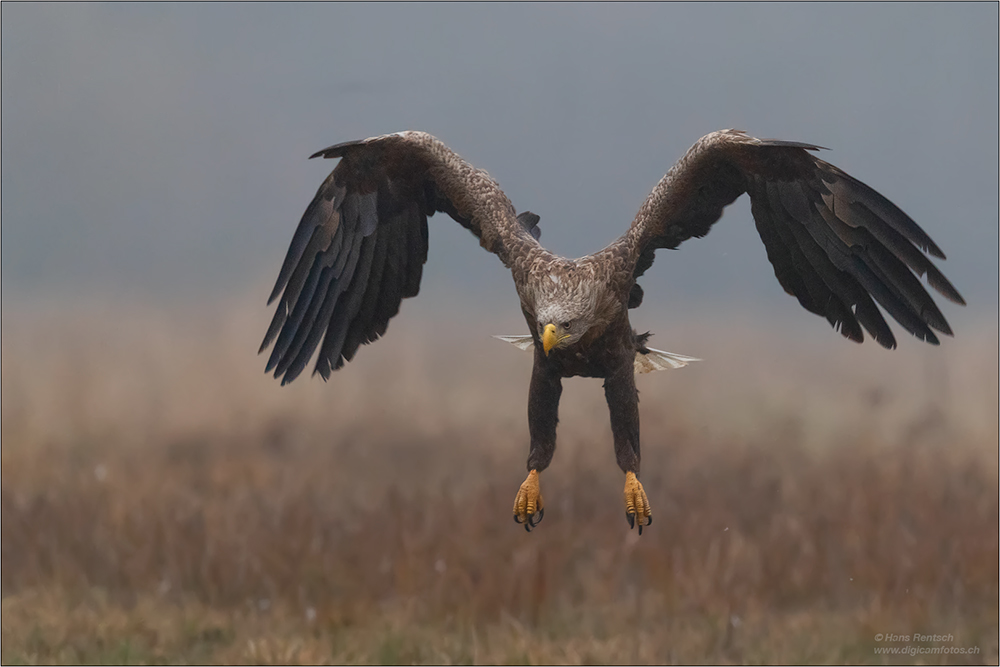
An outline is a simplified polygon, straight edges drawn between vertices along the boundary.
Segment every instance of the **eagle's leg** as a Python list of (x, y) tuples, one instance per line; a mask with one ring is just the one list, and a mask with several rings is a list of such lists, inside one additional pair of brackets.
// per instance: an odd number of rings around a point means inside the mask
[(609, 409), (617, 462), (622, 471), (626, 473), (624, 496), (626, 511), (626, 518), (632, 528), (638, 523), (640, 536), (644, 527), (652, 523), (650, 506), (644, 490), (637, 477), (640, 466), (640, 455), (638, 393), (635, 385), (633, 370), (630, 359), (628, 365), (623, 363), (618, 370), (607, 377), (604, 384), (605, 394)]
[(529, 391), (528, 417), (530, 440), (530, 448), (527, 463), (529, 474), (517, 493), (513, 511), (515, 521), (524, 524), (528, 532), (541, 521), (544, 511), (539, 482), (539, 473), (549, 465), (554, 454), (558, 419), (558, 408), (562, 390), (561, 377), (547, 362), (541, 349), (536, 347), (533, 371)]

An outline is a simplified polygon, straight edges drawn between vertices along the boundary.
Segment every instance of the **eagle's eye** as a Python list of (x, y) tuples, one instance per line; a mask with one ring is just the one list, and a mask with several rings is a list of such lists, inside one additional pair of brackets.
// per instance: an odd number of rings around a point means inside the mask
[(564, 321), (561, 325), (563, 329), (569, 329), (571, 324), (571, 322), (567, 321), (565, 323)]

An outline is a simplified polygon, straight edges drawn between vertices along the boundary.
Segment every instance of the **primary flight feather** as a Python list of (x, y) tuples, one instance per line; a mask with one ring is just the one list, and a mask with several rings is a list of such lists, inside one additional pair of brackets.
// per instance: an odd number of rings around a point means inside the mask
[(897, 343), (878, 306), (916, 337), (937, 345), (937, 332), (952, 335), (951, 328), (919, 278), (953, 302), (965, 304), (960, 294), (927, 257), (945, 258), (943, 252), (913, 220), (876, 191), (811, 153), (821, 147), (803, 143), (755, 138), (737, 130), (724, 130), (704, 136), (671, 168), (646, 199), (628, 230), (617, 241), (589, 256), (571, 261), (546, 251), (539, 243), (538, 216), (528, 212), (519, 215), (496, 182), (427, 133), (410, 131), (339, 144), (312, 155), (341, 159), (307, 208), (295, 232), (268, 303), (281, 298), (259, 351), (274, 345), (265, 368), (287, 384), (300, 374), (320, 347), (314, 370), (326, 379), (364, 345), (382, 336), (403, 299), (417, 295), (428, 248), (427, 217), (442, 211), (473, 233), (512, 273), (534, 349), (534, 364), (529, 393), (529, 473), (515, 500), (514, 519), (530, 530), (544, 514), (538, 474), (548, 466), (554, 452), (561, 378), (576, 376), (604, 378), (618, 465), (626, 475), (625, 502), (629, 525), (651, 524), (650, 506), (638, 478), (640, 459), (638, 402), (633, 373), (695, 360), (650, 349), (630, 325), (628, 311), (640, 305), (643, 293), (636, 281), (651, 265), (657, 248), (675, 248), (687, 239), (706, 235), (728, 205), (745, 192), (750, 196), (753, 216), (778, 282), (808, 310), (824, 317), (844, 336), (861, 343), (866, 330), (879, 344), (892, 349)]

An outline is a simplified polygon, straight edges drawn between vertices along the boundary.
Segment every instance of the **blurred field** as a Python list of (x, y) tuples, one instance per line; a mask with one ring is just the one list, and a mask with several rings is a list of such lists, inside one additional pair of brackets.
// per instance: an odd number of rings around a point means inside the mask
[[(656, 521), (641, 538), (627, 528), (600, 381), (570, 380), (564, 391), (557, 457), (541, 478), (548, 511), (540, 528), (528, 535), (509, 515), (527, 453), (526, 398), (531, 356), (485, 335), (522, 331), (446, 330), (404, 316), (327, 384), (305, 377), (285, 389), (261, 373), (264, 359), (253, 356), (269, 315), (256, 301), (225, 307), (13, 302), (4, 302), (2, 340), (2, 657), (4, 664), (57, 662), (296, 663), (993, 663), (998, 661), (998, 337), (995, 317), (934, 348), (906, 340), (897, 351), (765, 327), (761, 320), (693, 314), (656, 328), (655, 346), (707, 359), (688, 368), (641, 377), (643, 476)], [(876, 656), (876, 633), (954, 635), (946, 646), (979, 648), (975, 655)]]

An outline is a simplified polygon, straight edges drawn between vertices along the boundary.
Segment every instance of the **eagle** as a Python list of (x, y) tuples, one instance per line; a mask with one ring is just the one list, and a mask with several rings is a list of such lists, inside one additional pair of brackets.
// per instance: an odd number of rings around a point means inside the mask
[(272, 348), (265, 369), (286, 384), (299, 376), (319, 347), (314, 369), (324, 380), (353, 358), (360, 346), (381, 338), (404, 298), (417, 296), (428, 249), (428, 217), (443, 211), (470, 232), (510, 270), (530, 336), (506, 338), (534, 353), (528, 400), (529, 449), (526, 478), (515, 495), (514, 520), (530, 531), (545, 515), (538, 475), (552, 462), (563, 377), (603, 378), (617, 463), (625, 475), (624, 502), (629, 528), (648, 526), (653, 521), (649, 502), (640, 480), (640, 425), (635, 373), (644, 369), (682, 365), (695, 359), (647, 348), (648, 334), (638, 334), (629, 323), (629, 311), (642, 303), (643, 291), (636, 281), (651, 267), (656, 249), (675, 249), (687, 239), (706, 236), (727, 206), (744, 193), (750, 196), (752, 215), (779, 284), (807, 310), (823, 317), (846, 338), (861, 343), (866, 330), (883, 348), (895, 348), (896, 340), (877, 304), (917, 339), (938, 345), (937, 333), (954, 334), (920, 278), (950, 301), (964, 305), (964, 299), (927, 256), (945, 259), (944, 253), (910, 217), (878, 192), (813, 154), (823, 147), (806, 143), (752, 137), (744, 132), (727, 128), (700, 138), (656, 185), (623, 235), (604, 249), (574, 260), (548, 252), (539, 242), (539, 216), (527, 211), (519, 214), (494, 179), (462, 159), (437, 138), (421, 131), (407, 131), (337, 144), (310, 156), (340, 159), (307, 208), (294, 233), (268, 303), (281, 296), (259, 352)]

